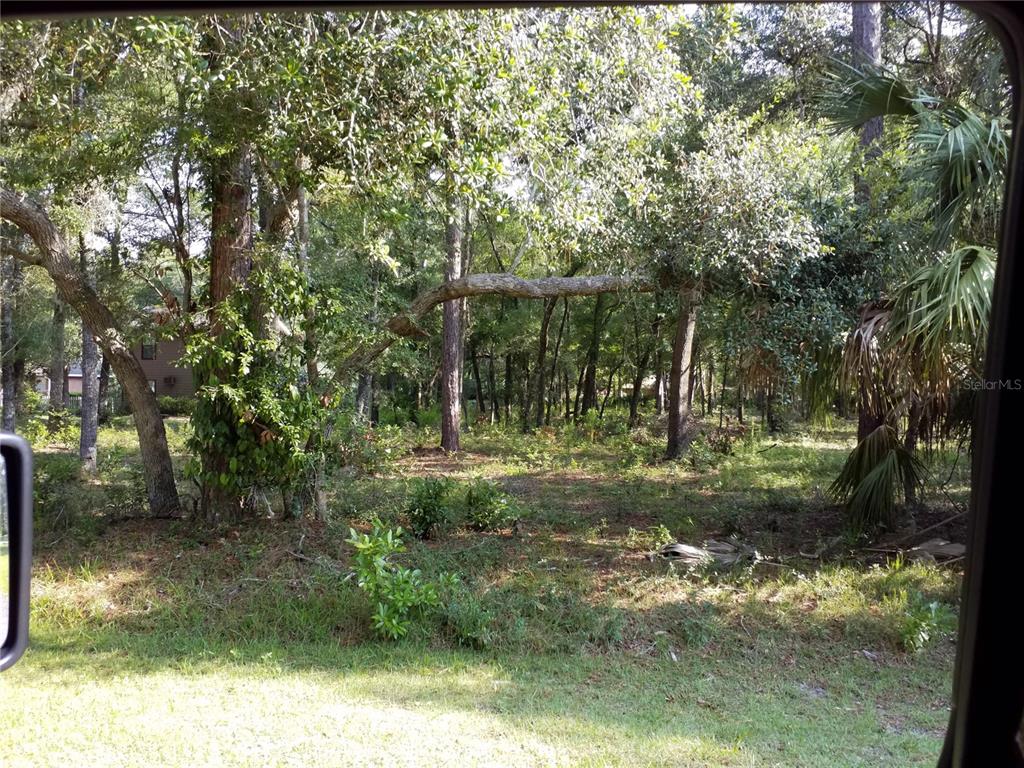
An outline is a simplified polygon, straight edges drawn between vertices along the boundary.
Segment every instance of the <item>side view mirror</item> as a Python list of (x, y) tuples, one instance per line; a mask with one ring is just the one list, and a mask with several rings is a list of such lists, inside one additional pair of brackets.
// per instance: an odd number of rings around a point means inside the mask
[(23, 439), (10, 433), (0, 432), (0, 637), (3, 641), (0, 647), (0, 671), (7, 669), (19, 659), (27, 646), (28, 634), (32, 530), (32, 454), (28, 443)]

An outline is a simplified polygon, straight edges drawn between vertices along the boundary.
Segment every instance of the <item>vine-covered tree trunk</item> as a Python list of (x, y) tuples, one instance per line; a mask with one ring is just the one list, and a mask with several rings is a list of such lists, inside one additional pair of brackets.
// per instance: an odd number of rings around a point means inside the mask
[[(220, 341), (219, 347), (230, 349), (233, 344), (226, 338), (223, 316), (224, 308), (236, 289), (250, 274), (252, 266), (252, 247), (251, 190), (252, 176), (251, 149), (246, 145), (242, 145), (211, 163), (211, 234), (209, 295), (211, 324), (210, 331)], [(238, 515), (241, 502), (231, 485), (218, 479), (234, 477), (230, 467), (230, 449), (239, 425), (237, 417), (227, 403), (217, 402), (207, 415), (211, 428), (218, 429), (216, 440), (210, 440), (200, 456), (204, 479), (200, 503), (203, 515), (211, 522)], [(200, 387), (214, 380), (230, 380), (231, 374), (230, 363), (211, 361), (195, 372)]]
[[(98, 386), (97, 375), (98, 353), (95, 338), (87, 326), (83, 322), (81, 363), (82, 367), (82, 385), (80, 409), (80, 436), (79, 455), (83, 470), (90, 474), (96, 472), (98, 420)], [(80, 266), (83, 277), (91, 286), (88, 256), (85, 246), (84, 236), (79, 234)]]
[(0, 210), (3, 216), (32, 238), (39, 251), (39, 256), (18, 254), (24, 262), (43, 267), (53, 280), (60, 296), (77, 311), (109, 359), (132, 411), (138, 436), (150, 510), (154, 516), (166, 516), (178, 513), (179, 503), (164, 425), (154, 393), (149, 388), (147, 378), (139, 362), (132, 354), (112, 314), (74, 266), (65, 241), (44, 210), (8, 190), (0, 189)]
[(693, 348), (699, 305), (699, 293), (696, 288), (685, 286), (679, 290), (679, 303), (673, 347), (672, 364), (669, 380), (668, 434), (666, 458), (675, 459), (681, 456), (688, 447), (692, 437), (690, 433), (690, 398), (692, 387), (692, 379), (691, 375)]

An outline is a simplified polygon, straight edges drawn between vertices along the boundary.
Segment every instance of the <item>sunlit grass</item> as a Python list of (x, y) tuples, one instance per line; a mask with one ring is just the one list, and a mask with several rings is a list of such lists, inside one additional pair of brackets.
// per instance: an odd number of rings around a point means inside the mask
[[(101, 431), (101, 483), (83, 488), (69, 456), (45, 457), (47, 500), (38, 513), (43, 534), (34, 574), (31, 648), (19, 666), (0, 679), (0, 761), (4, 765), (437, 765), (894, 766), (934, 764), (947, 714), (959, 576), (954, 570), (892, 560), (872, 565), (847, 555), (824, 561), (797, 554), (836, 533), (841, 518), (823, 494), (853, 438), (849, 428), (744, 442), (709, 466), (644, 460), (623, 460), (632, 437), (616, 434), (593, 443), (577, 434), (529, 436), (485, 427), (467, 435), (462, 459), (421, 450), (368, 477), (338, 477), (330, 489), (331, 518), (324, 527), (267, 520), (214, 529), (190, 522), (117, 521), (108, 496), (129, 491), (139, 462), (132, 430), (124, 424)], [(515, 497), (523, 523), (519, 533), (452, 530), (438, 541), (411, 542), (403, 561), (430, 576), (455, 571), (491, 624), (492, 638), (484, 650), (460, 647), (458, 631), (442, 616), (423, 621), (401, 644), (374, 639), (366, 597), (348, 577), (347, 529), (376, 517), (401, 525), (411, 479), (440, 473), (463, 481), (482, 476), (503, 484)], [(646, 558), (661, 528), (689, 543), (734, 532), (772, 562), (730, 570), (686, 572)], [(184, 450), (184, 422), (174, 422), (173, 451)]]

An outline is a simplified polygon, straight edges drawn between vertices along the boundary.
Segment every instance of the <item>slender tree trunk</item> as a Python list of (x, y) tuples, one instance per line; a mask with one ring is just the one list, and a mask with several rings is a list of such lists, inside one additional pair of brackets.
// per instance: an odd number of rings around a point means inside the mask
[(529, 365), (529, 354), (524, 351), (521, 355), (520, 363), (522, 371), (521, 384), (522, 382), (521, 395), (520, 424), (521, 430), (525, 433), (530, 431), (530, 422), (529, 417), (530, 411), (531, 383), (530, 377), (531, 373)]
[[(557, 370), (563, 337), (569, 317), (569, 312), (568, 297), (563, 297), (564, 308), (553, 352), (550, 374), (550, 378), (553, 384), (557, 381)], [(550, 424), (551, 418), (551, 403), (549, 399), (545, 414), (545, 424)]]
[(14, 323), (16, 304), (16, 297), (21, 286), (23, 272), (21, 263), (12, 257), (0, 255), (2, 266), (2, 290), (0, 290), (0, 355), (3, 361), (0, 376), (2, 383), (2, 419), (0, 429), (11, 432), (15, 431), (20, 379), (18, 375), (19, 361), (23, 360), (23, 352), (16, 345)]
[(511, 418), (511, 414), (513, 390), (513, 371), (512, 358), (511, 354), (506, 354), (504, 359), (505, 361), (504, 384), (504, 419), (507, 425)]
[(50, 346), (50, 357), (48, 374), (49, 382), (48, 404), (49, 412), (49, 430), (54, 430), (59, 426), (60, 414), (65, 411), (64, 392), (66, 363), (65, 358), (65, 336), (66, 316), (65, 305), (58, 292), (54, 297), (52, 307), (52, 316), (49, 342)]
[(54, 281), (57, 291), (66, 302), (76, 310), (98, 341), (120, 382), (125, 396), (132, 411), (138, 435), (151, 515), (162, 516), (174, 514), (180, 509), (164, 426), (154, 393), (149, 389), (147, 378), (139, 362), (133, 355), (111, 313), (74, 266), (65, 241), (43, 209), (6, 189), (0, 189), (0, 213), (33, 239), (41, 255), (34, 257), (17, 256), (26, 262), (43, 267)]
[(690, 434), (690, 391), (692, 387), (691, 375), (693, 346), (699, 306), (699, 293), (697, 288), (685, 286), (679, 290), (679, 305), (669, 381), (668, 436), (666, 458), (671, 459), (679, 458), (687, 449), (692, 438)]
[(492, 348), (488, 356), (488, 380), (490, 407), (490, 423), (495, 425), (500, 419), (500, 413), (496, 379), (494, 364), (494, 353)]
[[(904, 450), (911, 455), (915, 455), (923, 413), (923, 405), (920, 398), (915, 394), (908, 415), (908, 421), (903, 443)], [(904, 503), (910, 509), (917, 504), (917, 487), (911, 478), (904, 475)]]
[(476, 340), (471, 335), (470, 340), (470, 347), (471, 367), (474, 379), (475, 391), (476, 414), (474, 418), (479, 419), (487, 414), (487, 405), (484, 399), (484, 392), (478, 358)]
[(604, 312), (605, 296), (602, 294), (597, 297), (592, 320), (590, 341), (589, 341), (583, 386), (583, 391), (581, 411), (581, 415), (585, 416), (590, 409), (597, 405), (597, 367), (599, 359), (603, 324), (602, 320)]
[(655, 371), (655, 382), (654, 386), (655, 392), (655, 413), (659, 416), (664, 413), (665, 407), (665, 397), (664, 372), (661, 349), (656, 352)]
[(539, 427), (543, 425), (546, 381), (545, 373), (547, 364), (547, 350), (550, 322), (557, 303), (557, 297), (545, 300), (544, 304), (538, 344), (537, 360), (535, 368), (536, 373), (535, 380), (536, 390), (535, 394), (536, 410), (535, 426)]
[[(463, 304), (461, 298), (444, 302), (443, 307), (442, 332), (441, 415), (441, 448), (448, 452), (457, 452), (460, 448), (460, 406), (462, 398), (462, 373), (461, 360)], [(462, 219), (461, 205), (451, 202), (448, 209), (448, 219), (445, 230), (446, 260), (445, 281), (460, 279), (462, 275), (463, 260), (461, 223)]]
[(564, 408), (564, 414), (563, 423), (568, 424), (572, 418), (570, 380), (568, 370), (567, 368), (563, 366), (563, 386)]
[(600, 406), (599, 413), (600, 418), (603, 419), (607, 403), (611, 396), (613, 391), (613, 381), (615, 376), (618, 372), (622, 364), (621, 359), (610, 371), (608, 376), (607, 385), (605, 389), (605, 393)]
[(105, 424), (109, 420), (111, 411), (109, 401), (110, 362), (106, 355), (102, 354), (100, 363), (97, 390), (97, 419), (99, 424)]
[[(83, 469), (86, 473), (94, 474), (97, 467), (98, 399), (97, 365), (98, 361), (97, 345), (94, 336), (87, 326), (83, 322), (82, 333), (82, 383), (80, 417), (80, 437), (79, 454)], [(80, 266), (84, 280), (91, 285), (90, 268), (88, 256), (85, 246), (84, 234), (79, 234)]]

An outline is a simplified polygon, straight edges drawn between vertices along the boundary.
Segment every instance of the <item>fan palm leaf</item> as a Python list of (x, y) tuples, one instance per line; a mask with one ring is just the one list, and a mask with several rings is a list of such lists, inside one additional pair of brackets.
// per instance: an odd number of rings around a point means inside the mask
[(840, 474), (828, 489), (829, 495), (844, 504), (850, 526), (857, 531), (868, 530), (880, 524), (892, 526), (895, 521), (896, 500), (907, 484), (920, 487), (923, 476), (923, 468), (919, 460), (900, 445), (896, 431), (891, 425), (883, 423), (863, 439), (849, 455)]

